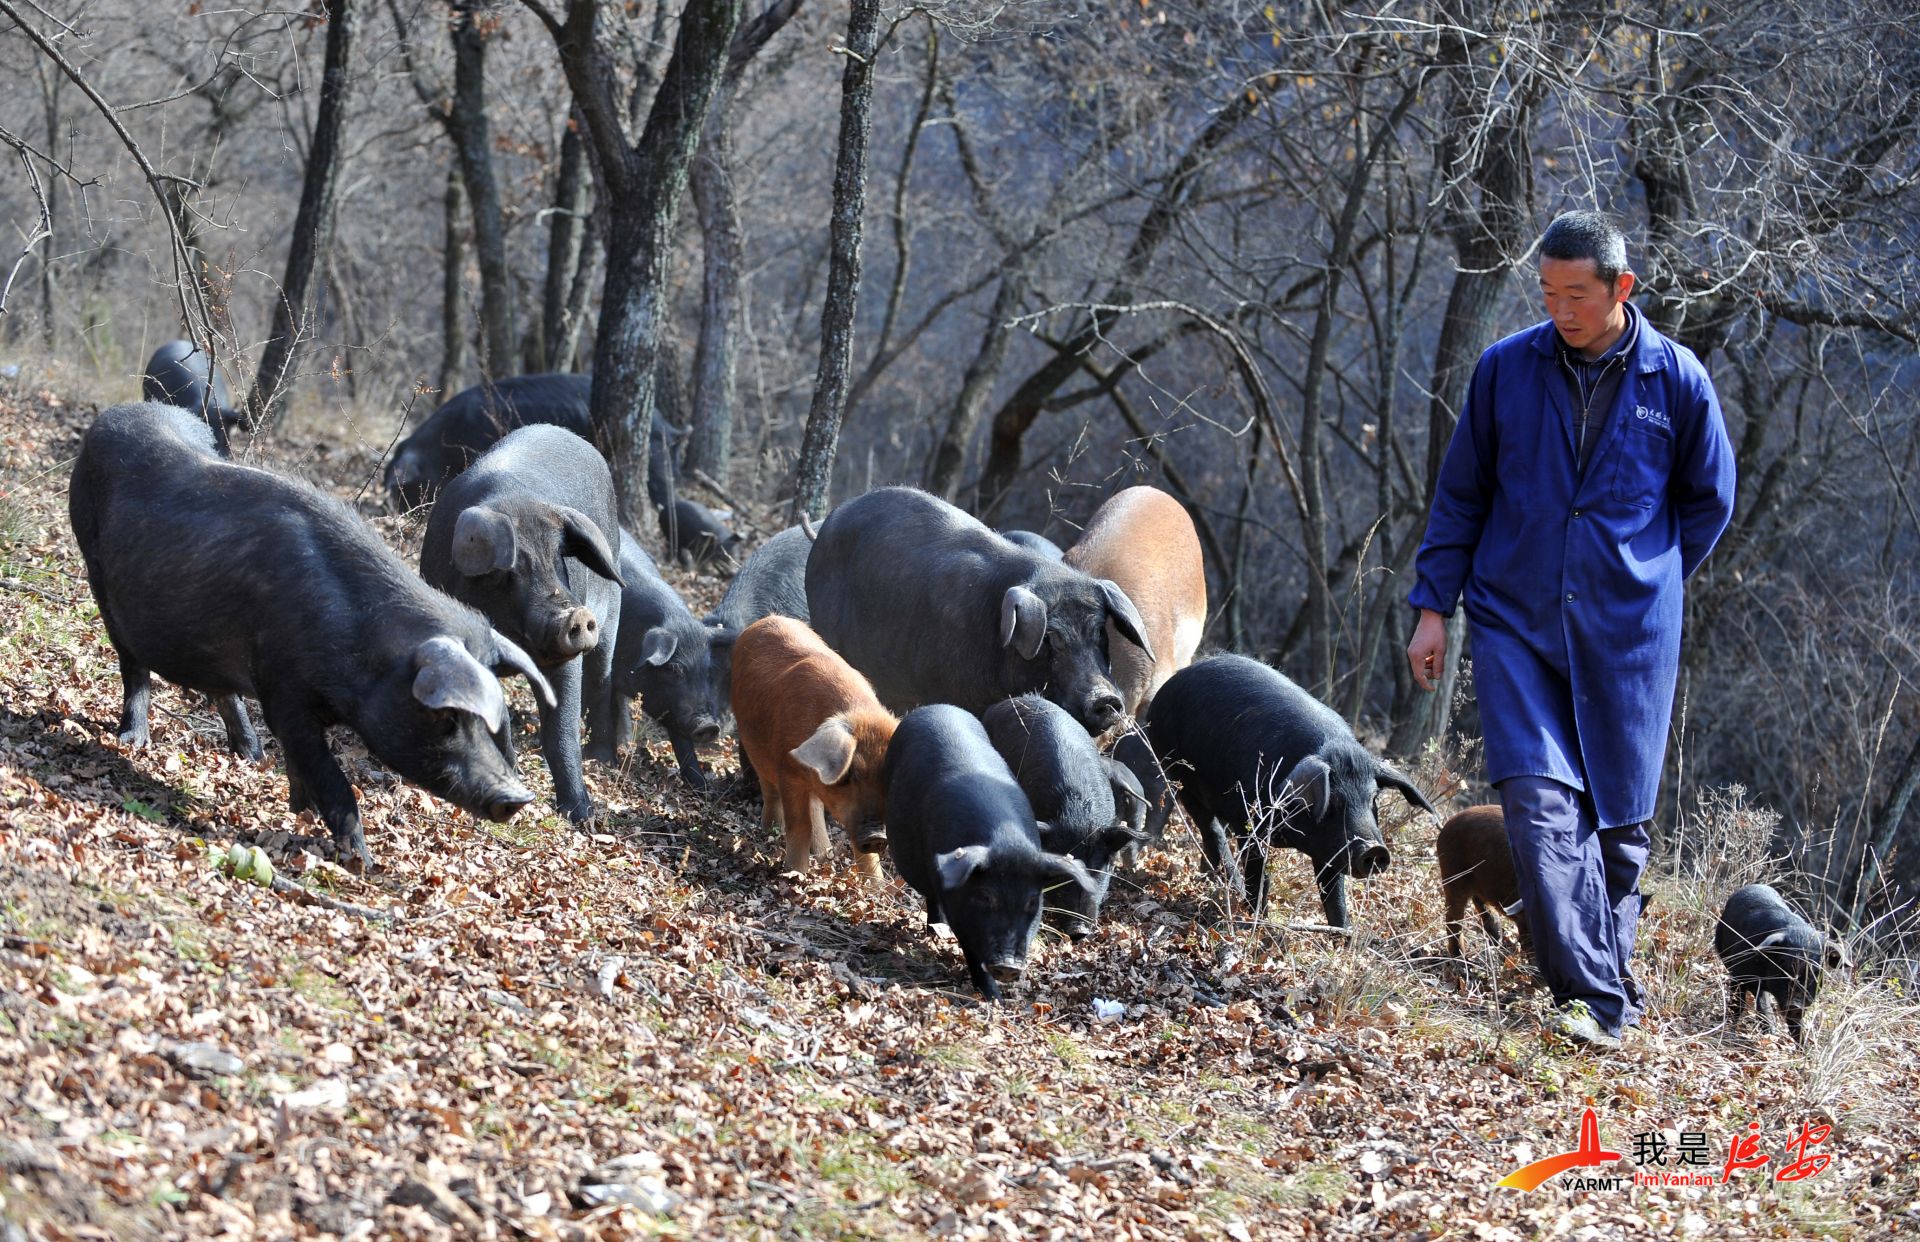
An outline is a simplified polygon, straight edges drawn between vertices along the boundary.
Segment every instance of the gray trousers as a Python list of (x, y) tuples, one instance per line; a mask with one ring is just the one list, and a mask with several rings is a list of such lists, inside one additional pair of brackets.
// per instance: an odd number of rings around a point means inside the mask
[(1629, 967), (1643, 901), (1638, 883), (1649, 854), (1649, 835), (1644, 825), (1601, 830), (1587, 795), (1550, 778), (1512, 777), (1498, 785), (1520, 894), (1528, 915), (1537, 966), (1557, 1005), (1583, 1000), (1601, 1028), (1614, 1036), (1641, 1016), (1644, 999)]

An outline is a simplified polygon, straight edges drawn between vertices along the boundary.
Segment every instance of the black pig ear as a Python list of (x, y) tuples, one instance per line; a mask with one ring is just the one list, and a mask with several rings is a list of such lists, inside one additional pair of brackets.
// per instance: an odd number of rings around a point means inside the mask
[(557, 708), (557, 699), (548, 681), (527, 653), (495, 629), (490, 635), (495, 649), (494, 671), (522, 674), (526, 677), (541, 704), (548, 709)]
[(1308, 756), (1300, 761), (1287, 776), (1281, 796), (1298, 796), (1305, 799), (1314, 821), (1325, 819), (1331, 799), (1331, 772), (1325, 761), (1316, 756)]
[(1141, 649), (1151, 663), (1156, 658), (1145, 634), (1145, 622), (1134, 604), (1116, 582), (1098, 578), (1097, 582), (1107, 606), (1110, 618), (1123, 637)]
[(1039, 596), (1025, 586), (1016, 585), (1008, 588), (1003, 597), (1000, 624), (1000, 639), (1002, 646), (1010, 646), (1025, 659), (1033, 659), (1038, 656), (1045, 637), (1048, 614), (1047, 605)]
[(1398, 790), (1411, 802), (1438, 818), (1438, 811), (1423, 793), (1410, 779), (1383, 763), (1376, 764), (1376, 784)]
[(455, 566), (464, 576), (472, 577), (491, 572), (511, 569), (515, 558), (515, 538), (511, 521), (498, 511), (480, 505), (462, 511), (457, 517), (452, 539), (451, 554)]
[(585, 514), (569, 507), (559, 507), (563, 529), (560, 554), (577, 559), (591, 571), (624, 588), (625, 584), (618, 571), (617, 560), (598, 524)]
[(1080, 861), (1066, 855), (1041, 853), (1035, 868), (1036, 876), (1045, 887), (1049, 888), (1068, 883), (1074, 884), (1090, 895), (1096, 891), (1096, 882)]
[(672, 631), (657, 626), (648, 630), (643, 637), (642, 658), (644, 663), (656, 667), (664, 664), (671, 660), (678, 647), (677, 637)]
[(412, 690), (417, 701), (432, 710), (459, 710), (473, 714), (485, 722), (490, 732), (497, 732), (505, 722), (507, 713), (505, 699), (498, 682), (460, 643), (445, 635), (439, 635), (422, 642), (414, 654), (415, 675)]
[(978, 872), (986, 867), (989, 857), (989, 848), (983, 845), (974, 845), (935, 855), (933, 861), (942, 891), (951, 891), (962, 887)]

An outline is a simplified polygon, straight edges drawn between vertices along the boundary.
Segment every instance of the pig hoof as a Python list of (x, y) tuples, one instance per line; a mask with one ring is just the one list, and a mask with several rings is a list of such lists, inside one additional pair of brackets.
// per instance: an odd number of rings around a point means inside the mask
[(704, 793), (709, 791), (712, 787), (712, 783), (707, 774), (697, 769), (682, 769), (680, 773), (683, 780), (690, 788)]
[(116, 734), (118, 740), (123, 744), (132, 749), (143, 749), (149, 745), (149, 730), (144, 724), (136, 728), (123, 729)]

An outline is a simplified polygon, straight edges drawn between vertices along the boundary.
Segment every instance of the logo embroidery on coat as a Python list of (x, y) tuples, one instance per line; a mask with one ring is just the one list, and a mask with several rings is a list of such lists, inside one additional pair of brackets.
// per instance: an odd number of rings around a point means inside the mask
[(1637, 420), (1650, 423), (1665, 430), (1671, 431), (1670, 420), (1665, 412), (1637, 404), (1634, 408), (1634, 415)]

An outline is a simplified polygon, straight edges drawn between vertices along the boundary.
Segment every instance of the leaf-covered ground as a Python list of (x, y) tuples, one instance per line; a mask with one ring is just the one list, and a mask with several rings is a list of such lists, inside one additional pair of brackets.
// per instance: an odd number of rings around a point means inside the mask
[[(335, 737), (361, 798), (376, 869), (355, 878), (317, 857), (319, 825), (290, 816), (275, 747), (261, 768), (231, 758), (212, 710), (170, 686), (156, 692), (153, 746), (130, 752), (113, 738), (120, 682), (64, 516), (67, 468), (91, 409), (29, 386), (0, 391), (0, 1100), (0, 1237), (416, 1236), (1179, 1237), (1886, 1237), (1920, 1231), (1916, 1015), (1884, 961), (1827, 988), (1808, 1050), (1728, 1023), (1702, 886), (1658, 879), (1643, 938), (1653, 1015), (1619, 1055), (1579, 1053), (1540, 1031), (1540, 999), (1491, 951), (1468, 973), (1444, 969), (1430, 822), (1393, 810), (1394, 868), (1357, 891), (1355, 938), (1230, 925), (1184, 834), (1116, 883), (1108, 924), (1079, 946), (1049, 939), (1028, 979), (997, 1009), (973, 1001), (951, 940), (935, 940), (900, 885), (864, 890), (847, 874), (784, 878), (752, 804), (686, 792), (657, 739), (623, 771), (588, 770), (609, 817), (593, 835), (577, 834), (540, 802), (509, 826), (482, 823), (392, 779), (346, 734)], [(1633, 1174), (1636, 1135), (1704, 1135), (1706, 1172), (1719, 1177), (1732, 1142), (1757, 1126), (1769, 1164), (1710, 1187), (1571, 1189), (1567, 1174), (1526, 1195), (1493, 1184), (1526, 1161), (1572, 1148), (1588, 1105), (1621, 1162), (1583, 1175)], [(375, 464), (370, 453), (290, 436), (283, 460), (352, 497)], [(1831, 1125), (1829, 1166), (1798, 1182), (1774, 1182), (1788, 1141), (1807, 1123)], [(288, 883), (268, 889), (222, 871), (208, 846), (262, 843)], [(1276, 862), (1278, 918), (1318, 918), (1303, 858)], [(523, 767), (546, 789), (524, 709)], [(1096, 1020), (1096, 997), (1126, 1006), (1118, 1020)], [(719, 582), (675, 578), (706, 603)], [(381, 530), (406, 547), (406, 523), (380, 518)], [(1453, 779), (1430, 759), (1428, 788)]]

